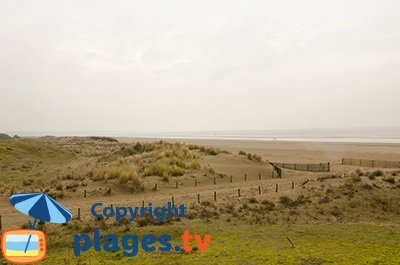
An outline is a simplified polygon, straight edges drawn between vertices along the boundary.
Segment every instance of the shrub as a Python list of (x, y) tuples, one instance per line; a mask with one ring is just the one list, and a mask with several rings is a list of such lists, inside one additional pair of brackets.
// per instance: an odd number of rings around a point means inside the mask
[(352, 173), (357, 176), (362, 176), (363, 174), (363, 172), (359, 169), (357, 169)]
[(286, 207), (292, 207), (293, 205), (293, 200), (287, 196), (285, 195), (286, 196), (282, 196), (279, 198), (279, 202)]
[(115, 161), (107, 166), (97, 170), (93, 171), (92, 175), (93, 180), (110, 180), (117, 179), (120, 184), (125, 184), (130, 183), (133, 188), (141, 188), (142, 186), (137, 170), (135, 166), (124, 159), (119, 160)]
[(221, 153), (230, 153), (227, 151), (216, 148), (210, 147), (202, 147), (204, 146), (200, 147), (200, 152), (205, 153), (205, 154), (215, 156)]
[(262, 161), (262, 157), (260, 155), (249, 153), (247, 153), (247, 158), (250, 160), (252, 160), (260, 162)]
[(131, 178), (137, 177), (138, 175), (137, 171), (135, 166), (131, 165), (110, 165), (101, 169), (95, 170), (93, 173), (93, 177), (95, 180), (114, 179), (122, 179), (127, 178), (128, 180)]
[(249, 199), (249, 203), (253, 204), (258, 202), (256, 198), (252, 197), (250, 198)]
[(261, 202), (261, 203), (264, 207), (265, 210), (273, 210), (275, 206), (276, 205), (272, 202), (266, 199)]
[(317, 180), (319, 181), (323, 181), (329, 179), (333, 179), (340, 178), (340, 175), (338, 174), (329, 174), (327, 175), (318, 177)]
[[(157, 145), (156, 143), (139, 143), (139, 142), (134, 145), (128, 146), (122, 146), (118, 152), (116, 152), (123, 156), (131, 156), (137, 154), (154, 151), (156, 149)], [(164, 143), (160, 142), (159, 141), (158, 145), (162, 145)]]
[(190, 168), (194, 170), (200, 169), (200, 165), (198, 161), (192, 161), (190, 165)]
[(216, 156), (214, 155), (218, 155), (219, 152), (217, 152), (219, 151), (213, 148), (206, 148), (205, 151), (206, 154)]
[(120, 176), (119, 180), (120, 184), (126, 184), (129, 180), (130, 179), (126, 176)]
[(254, 154), (252, 156), (253, 161), (254, 160), (260, 162), (262, 161), (262, 157), (260, 155)]
[(244, 151), (240, 150), (238, 154), (241, 155), (245, 156), (248, 154)]
[(361, 170), (359, 169), (356, 170), (351, 173), (351, 177), (353, 182), (360, 182), (361, 180), (360, 176), (364, 175), (363, 174)]
[(175, 156), (168, 158), (163, 160), (163, 161), (171, 166), (176, 166), (184, 169), (186, 168), (186, 164), (183, 160), (183, 159), (176, 156)]
[(382, 170), (376, 170), (372, 172), (371, 175), (372, 176), (376, 177), (381, 176), (385, 175), (384, 174)]
[(212, 167), (206, 166), (205, 168), (204, 166), (204, 171), (205, 171), (211, 174), (216, 174), (216, 172)]
[(130, 178), (129, 179), (128, 186), (131, 191), (142, 190), (144, 190), (144, 187), (142, 181), (137, 177), (132, 177)]
[(296, 200), (293, 200), (287, 196), (281, 196), (279, 199), (280, 203), (286, 207), (290, 208), (291, 207), (295, 207), (299, 205), (304, 204), (308, 202), (310, 202), (310, 200), (304, 196), (300, 194)]
[(247, 157), (249, 160), (252, 160), (252, 155), (253, 154), (249, 153), (248, 152)]
[(185, 170), (182, 168), (177, 167), (173, 167), (171, 171), (171, 175), (174, 176), (183, 176), (185, 174)]
[(145, 176), (158, 176), (162, 177), (175, 176), (181, 176), (185, 174), (185, 168), (182, 167), (184, 163), (175, 163), (176, 161), (172, 163), (168, 163), (168, 160), (159, 160), (154, 164), (149, 167), (145, 168), (144, 173)]
[(195, 144), (189, 144), (188, 146), (189, 150), (196, 150), (200, 149), (200, 146), (199, 146)]
[(393, 184), (395, 184), (395, 180), (394, 177), (388, 177), (386, 178), (382, 178), (383, 181)]
[(355, 182), (360, 182), (361, 181), (361, 177), (358, 175), (353, 175), (352, 177), (352, 181)]

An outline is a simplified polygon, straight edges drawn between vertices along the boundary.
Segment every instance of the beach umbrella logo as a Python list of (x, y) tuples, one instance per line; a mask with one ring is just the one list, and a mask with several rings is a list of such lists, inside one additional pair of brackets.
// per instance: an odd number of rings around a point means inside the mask
[(14, 194), (10, 196), (10, 203), (19, 211), (35, 219), (35, 222), (37, 219), (44, 222), (57, 223), (65, 223), (72, 218), (72, 213), (66, 208), (45, 193), (24, 193), (22, 194)]
[(7, 230), (2, 233), (1, 242), (2, 252), (5, 259), (10, 262), (24, 264), (35, 263), (44, 259), (46, 254), (46, 239), (44, 233), (35, 229), (36, 220), (53, 223), (66, 223), (72, 218), (72, 214), (69, 210), (45, 193), (24, 193), (22, 194), (14, 194), (10, 196), (10, 203), (19, 211), (33, 218), (34, 222), (29, 224), (29, 229), (23, 229)]

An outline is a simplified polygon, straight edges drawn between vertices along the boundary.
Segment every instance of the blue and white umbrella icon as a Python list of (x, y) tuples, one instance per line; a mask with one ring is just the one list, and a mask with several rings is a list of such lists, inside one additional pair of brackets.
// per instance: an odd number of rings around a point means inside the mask
[[(10, 196), (10, 203), (19, 211), (35, 219), (34, 223), (29, 226), (30, 229), (34, 229), (35, 225), (37, 219), (45, 222), (58, 223), (65, 223), (72, 218), (72, 213), (66, 208), (45, 193), (22, 193), (20, 194), (14, 194)], [(31, 237), (31, 236), (29, 236), (25, 250), (26, 253)]]
[(45, 222), (58, 223), (64, 223), (68, 221), (72, 218), (72, 213), (66, 208), (45, 193), (25, 193), (21, 194), (14, 194), (10, 196), (10, 201), (13, 206), (19, 211), (35, 219), (38, 219)]

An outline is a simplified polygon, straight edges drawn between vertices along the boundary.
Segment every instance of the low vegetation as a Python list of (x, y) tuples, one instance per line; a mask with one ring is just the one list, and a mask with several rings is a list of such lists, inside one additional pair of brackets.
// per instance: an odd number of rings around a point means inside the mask
[(244, 151), (241, 150), (237, 153), (242, 156), (246, 156), (248, 159), (249, 160), (253, 160), (259, 162), (263, 161), (261, 156), (257, 154), (247, 153)]
[[(163, 141), (127, 144), (110, 137), (64, 137), (58, 138), (49, 136), (35, 139), (9, 139), (0, 141), (0, 193), (9, 194), (16, 192), (25, 192), (43, 190), (61, 199), (69, 194), (87, 189), (97, 195), (109, 194), (111, 189), (126, 190), (132, 192), (145, 191), (147, 178), (152, 182), (156, 181), (151, 177), (157, 177), (159, 181), (166, 183), (170, 182), (171, 178), (193, 175), (216, 175), (216, 171), (210, 166), (205, 167), (201, 165), (200, 161), (203, 156), (216, 156), (230, 153), (221, 149), (196, 145), (188, 145), (181, 143), (171, 143)], [(81, 184), (72, 188), (70, 184), (71, 180)], [(92, 188), (91, 182), (96, 183), (96, 188)]]

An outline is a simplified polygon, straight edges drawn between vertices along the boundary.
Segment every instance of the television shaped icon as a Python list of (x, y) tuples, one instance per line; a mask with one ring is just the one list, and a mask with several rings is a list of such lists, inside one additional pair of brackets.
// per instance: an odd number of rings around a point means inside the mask
[(44, 259), (46, 255), (46, 241), (45, 234), (41, 231), (37, 230), (23, 229), (18, 229), (14, 230), (7, 230), (2, 233), (1, 242), (1, 248), (3, 256), (5, 260), (11, 263), (23, 264), (27, 264), (36, 263)]

